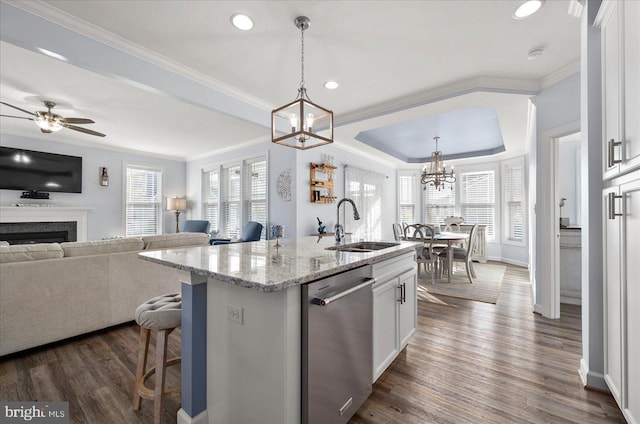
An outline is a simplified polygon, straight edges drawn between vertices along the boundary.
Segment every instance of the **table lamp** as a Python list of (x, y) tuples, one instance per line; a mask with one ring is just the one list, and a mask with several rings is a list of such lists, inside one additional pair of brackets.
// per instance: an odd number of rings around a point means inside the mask
[(186, 211), (187, 207), (186, 199), (176, 197), (174, 198), (167, 198), (167, 210), (171, 210), (175, 211), (176, 219), (176, 233), (179, 233), (179, 225), (178, 227), (179, 220), (179, 216), (181, 211)]

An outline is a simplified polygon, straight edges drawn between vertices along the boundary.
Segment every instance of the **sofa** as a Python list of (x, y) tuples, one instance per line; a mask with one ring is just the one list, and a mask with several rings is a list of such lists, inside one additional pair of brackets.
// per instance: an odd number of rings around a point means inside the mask
[(137, 258), (140, 251), (196, 246), (208, 246), (209, 238), (205, 233), (179, 233), (84, 242), (49, 243), (11, 246), (0, 241), (0, 356), (5, 355), (98, 330), (133, 320), (136, 307), (151, 298), (162, 294), (180, 292), (177, 270)]

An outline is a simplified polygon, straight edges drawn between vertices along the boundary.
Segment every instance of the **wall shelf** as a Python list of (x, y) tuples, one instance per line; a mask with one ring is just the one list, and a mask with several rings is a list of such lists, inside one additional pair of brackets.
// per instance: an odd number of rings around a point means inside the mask
[(317, 203), (324, 204), (333, 203), (337, 200), (334, 194), (334, 172), (337, 167), (326, 164), (317, 164), (312, 162), (310, 165), (310, 199), (311, 203)]

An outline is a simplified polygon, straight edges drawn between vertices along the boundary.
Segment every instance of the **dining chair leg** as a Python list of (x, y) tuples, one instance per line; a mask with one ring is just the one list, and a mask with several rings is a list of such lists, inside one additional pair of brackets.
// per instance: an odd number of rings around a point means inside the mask
[(474, 283), (473, 278), (475, 278), (475, 274), (473, 271), (472, 265), (471, 265), (470, 261), (468, 261), (464, 264), (467, 266), (465, 266), (468, 278), (469, 278), (470, 283)]
[(469, 262), (469, 266), (471, 273), (471, 274), (475, 279), (476, 277), (476, 275), (475, 270), (473, 264), (473, 263), (470, 259)]

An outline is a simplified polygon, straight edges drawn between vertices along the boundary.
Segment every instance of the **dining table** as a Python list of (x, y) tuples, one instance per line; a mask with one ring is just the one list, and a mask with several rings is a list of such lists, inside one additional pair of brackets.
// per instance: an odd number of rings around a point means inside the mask
[[(454, 244), (465, 241), (469, 239), (469, 233), (447, 232), (437, 232), (432, 236), (434, 244), (447, 244), (447, 250), (448, 280), (449, 284), (451, 281), (451, 277), (453, 269), (453, 260)], [(406, 240), (417, 240), (407, 236)], [(431, 240), (427, 238), (429, 241)]]

